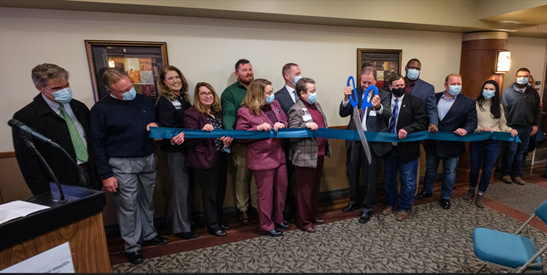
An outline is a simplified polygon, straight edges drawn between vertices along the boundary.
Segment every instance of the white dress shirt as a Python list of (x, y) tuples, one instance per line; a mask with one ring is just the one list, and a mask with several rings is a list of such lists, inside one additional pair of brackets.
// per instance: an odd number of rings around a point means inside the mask
[[(397, 104), (398, 108), (397, 115), (394, 128), (397, 129), (398, 117), (399, 119), (402, 103), (404, 97), (404, 93), (401, 97), (397, 98), (398, 100)], [(395, 107), (395, 101), (396, 97), (393, 95), (391, 98), (391, 113), (392, 115)], [(390, 116), (389, 122), (388, 125), (388, 129), (391, 124), (392, 117)], [(397, 146), (397, 142), (392, 142), (392, 145)], [(395, 130), (395, 133), (398, 134), (398, 132), (399, 131)]]
[[(365, 111), (365, 115), (363, 117), (361, 122), (363, 130), (366, 131), (367, 131), (366, 123), (367, 119), (367, 115), (368, 109), (370, 107), (366, 107), (364, 111)], [(381, 115), (383, 112), (383, 105), (380, 104), (380, 109), (378, 110), (371, 110), (369, 116)], [(374, 91), (371, 90), (368, 95), (368, 102), (370, 102), (375, 94), (374, 95)], [(345, 108), (349, 102), (349, 100), (343, 100), (342, 103)], [(363, 95), (362, 99), (364, 99), (364, 92)], [(359, 106), (358, 106), (356, 107), (361, 107)]]
[(296, 100), (299, 98), (296, 96), (296, 92), (295, 89), (287, 85), (285, 85), (285, 87), (289, 93), (289, 94), (291, 97), (294, 103), (296, 103)]

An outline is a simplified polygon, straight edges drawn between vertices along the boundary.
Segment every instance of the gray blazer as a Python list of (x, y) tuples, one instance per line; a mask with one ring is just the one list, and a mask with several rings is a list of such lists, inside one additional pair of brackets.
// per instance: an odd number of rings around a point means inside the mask
[[(289, 158), (295, 166), (312, 168), (316, 168), (317, 164), (318, 147), (317, 138), (291, 138), (291, 146), (289, 156)], [(289, 109), (288, 118), (289, 124), (289, 128), (306, 128), (305, 123), (302, 118), (303, 114), (302, 108), (306, 107), (302, 100), (298, 99), (296, 103)], [(328, 128), (326, 117), (319, 103), (315, 101), (314, 105), (323, 117), (325, 128)], [(325, 150), (325, 155), (329, 157), (331, 156), (331, 149), (330, 140), (327, 140), (327, 144)]]

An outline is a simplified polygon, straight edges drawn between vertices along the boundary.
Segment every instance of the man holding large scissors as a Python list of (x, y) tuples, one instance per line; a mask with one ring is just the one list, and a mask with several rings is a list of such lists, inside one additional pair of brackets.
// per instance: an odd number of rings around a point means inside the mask
[[(366, 139), (359, 141), (346, 140), (346, 146), (347, 152), (346, 163), (347, 173), (350, 189), (350, 201), (348, 205), (342, 209), (342, 212), (350, 212), (362, 207), (362, 211), (359, 223), (363, 224), (369, 221), (371, 217), (372, 209), (376, 193), (377, 173), (380, 167), (382, 155), (391, 150), (392, 145), (388, 142), (372, 142), (366, 145)], [(388, 132), (388, 121), (390, 117), (390, 93), (379, 88), (377, 96), (372, 90), (368, 93), (366, 101), (370, 102), (372, 106), (362, 109), (364, 93), (369, 86), (376, 85), (377, 73), (375, 69), (367, 66), (362, 69), (361, 78), (361, 87), (355, 90), (358, 100), (357, 104), (350, 104), (350, 95), (355, 100), (355, 93), (349, 86), (344, 89), (344, 99), (341, 103), (339, 113), (342, 118), (354, 114), (354, 107), (359, 108), (359, 115), (360, 121), (356, 121), (352, 115), (347, 130), (357, 130), (361, 127), (364, 131), (383, 132)], [(365, 181), (364, 184), (366, 191), (365, 199), (362, 205), (360, 204), (359, 193), (359, 176), (361, 167), (363, 168)], [(370, 163), (368, 159), (366, 151), (370, 151)]]

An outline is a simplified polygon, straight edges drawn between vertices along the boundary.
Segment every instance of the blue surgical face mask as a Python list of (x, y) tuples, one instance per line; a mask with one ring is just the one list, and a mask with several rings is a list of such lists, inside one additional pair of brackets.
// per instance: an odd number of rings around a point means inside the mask
[(130, 101), (128, 100), (133, 100), (136, 96), (136, 91), (134, 87), (131, 90), (123, 94), (122, 95), (123, 100)]
[(408, 69), (406, 77), (411, 80), (415, 80), (419, 77), (420, 71), (419, 71), (415, 69)]
[(54, 95), (55, 99), (56, 102), (63, 103), (68, 103), (71, 101), (72, 97), (72, 92), (70, 87), (66, 87), (68, 88), (65, 88), (51, 93)]
[(297, 85), (296, 84), (298, 81), (299, 80), (303, 77), (301, 76), (295, 76), (294, 78), (293, 85)]
[(493, 98), (495, 95), (495, 91), (489, 90), (483, 90), (483, 92), (482, 93), (484, 98), (488, 100), (489, 99)]
[(517, 77), (517, 84), (527, 84), (528, 82), (528, 77)]
[(269, 96), (267, 97), (266, 98), (266, 104), (270, 104), (274, 101), (275, 97), (273, 93)]
[(307, 101), (309, 104), (313, 104), (315, 103), (317, 98), (317, 94), (315, 93), (311, 93), (313, 94), (309, 94), (309, 99), (308, 97)]
[(462, 86), (452, 85), (454, 86), (449, 86), (449, 92), (452, 96), (456, 96), (461, 93)]

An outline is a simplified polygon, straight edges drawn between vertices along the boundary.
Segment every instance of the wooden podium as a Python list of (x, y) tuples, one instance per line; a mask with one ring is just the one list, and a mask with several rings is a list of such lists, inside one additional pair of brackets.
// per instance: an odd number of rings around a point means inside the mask
[(34, 213), (27, 216), (10, 221), (0, 225), (0, 271), (64, 243), (69, 242), (73, 264), (76, 273), (110, 273), (111, 269), (103, 223), (102, 214), (103, 208), (106, 204), (106, 198), (104, 192), (76, 186), (62, 185), (66, 201), (62, 203), (58, 203), (59, 193), (56, 185), (51, 184), (52, 192), (43, 194), (26, 199), (26, 201), (42, 205), (50, 206), (51, 208)]

